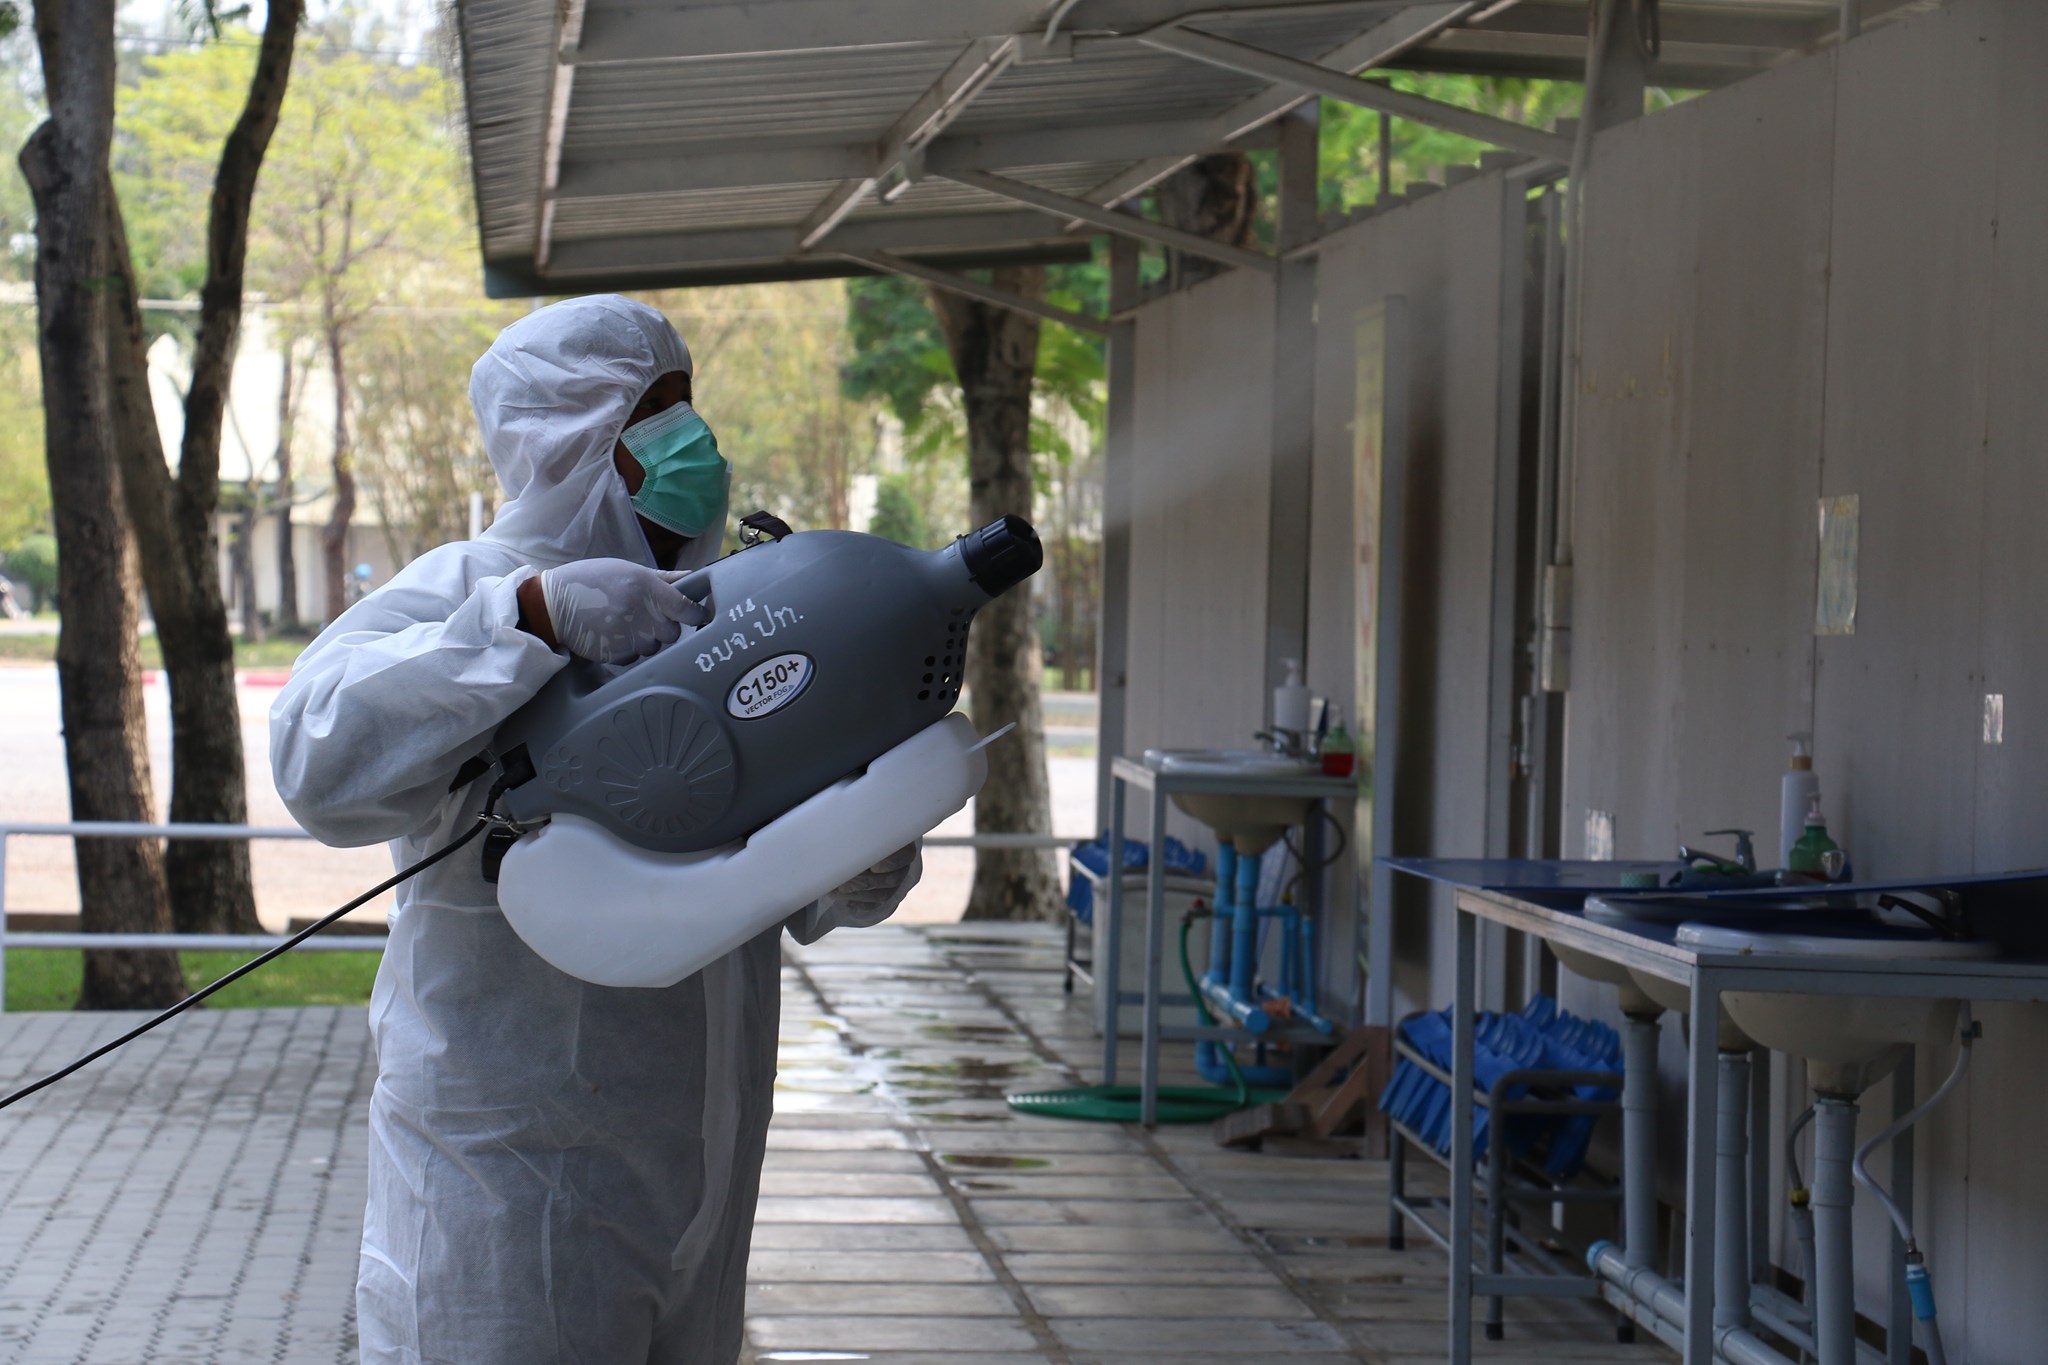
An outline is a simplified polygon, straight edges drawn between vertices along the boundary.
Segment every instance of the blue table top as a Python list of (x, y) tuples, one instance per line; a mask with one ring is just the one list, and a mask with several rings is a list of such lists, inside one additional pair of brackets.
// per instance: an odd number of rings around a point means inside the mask
[(1650, 871), (1667, 878), (1679, 869), (1676, 861), (1668, 862), (1384, 857), (1377, 861), (1393, 870), (1458, 887), (1504, 893), (1524, 891), (1587, 895), (1614, 893), (1702, 896), (1716, 899), (1769, 900), (1780, 898), (1847, 897), (1875, 893), (2048, 882), (2048, 868), (1972, 873), (1944, 873), (1833, 884), (1753, 887), (1724, 890), (1696, 889), (1651, 891), (1622, 885), (1623, 873)]
[(1660, 880), (1679, 871), (1677, 861), (1611, 861), (1451, 858), (1384, 857), (1376, 861), (1392, 870), (1458, 887), (1499, 892), (1525, 891), (1568, 892), (1585, 895), (1633, 890), (1640, 894), (1645, 888), (1623, 886), (1623, 873), (1658, 873)]

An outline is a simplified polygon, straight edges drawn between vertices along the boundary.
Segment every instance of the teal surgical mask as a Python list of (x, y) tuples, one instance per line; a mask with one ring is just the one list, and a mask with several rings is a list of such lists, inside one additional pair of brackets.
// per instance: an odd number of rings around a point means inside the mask
[(710, 429), (689, 403), (684, 401), (624, 430), (620, 439), (645, 471), (645, 481), (630, 501), (637, 512), (658, 525), (685, 537), (702, 536), (723, 513), (727, 498), (730, 465), (719, 451)]

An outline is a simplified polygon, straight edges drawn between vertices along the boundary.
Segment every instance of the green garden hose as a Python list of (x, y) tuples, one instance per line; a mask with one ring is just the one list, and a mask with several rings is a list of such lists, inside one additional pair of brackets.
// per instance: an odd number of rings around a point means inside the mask
[[(1005, 1096), (1010, 1107), (1022, 1113), (1061, 1119), (1103, 1122), (1141, 1122), (1142, 1090), (1138, 1085), (1108, 1085), (1047, 1091), (1022, 1092)], [(1285, 1091), (1250, 1088), (1234, 1057), (1226, 1046), (1220, 1050), (1233, 1079), (1233, 1086), (1162, 1086), (1156, 1092), (1156, 1120), (1163, 1125), (1209, 1122), (1255, 1103), (1284, 1098)], [(1183, 978), (1203, 1025), (1215, 1025), (1192, 971), (1188, 942), (1193, 921), (1211, 912), (1190, 910), (1180, 921), (1179, 958)], [(1107, 983), (1107, 989), (1118, 990), (1117, 983)]]

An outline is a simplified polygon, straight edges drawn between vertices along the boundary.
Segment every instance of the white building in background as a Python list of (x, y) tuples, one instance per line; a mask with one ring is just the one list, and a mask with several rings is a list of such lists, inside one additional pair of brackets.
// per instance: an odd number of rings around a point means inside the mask
[[(252, 541), (257, 608), (275, 619), (281, 588), (278, 513), (286, 492), (277, 486), (281, 396), (285, 362), (279, 330), (263, 310), (253, 307), (244, 313), (222, 433), (219, 476), (224, 492), (255, 482), (269, 508), (259, 521)], [(332, 507), (331, 437), (335, 388), (312, 347), (301, 344), (296, 354), (290, 522), (298, 618), (309, 625), (325, 621), (326, 603), (321, 536)], [(151, 396), (168, 462), (177, 466), (184, 424), (183, 394), (189, 381), (189, 354), (177, 339), (165, 334), (149, 348)], [(384, 583), (399, 567), (372, 500), (359, 488), (358, 503), (352, 519), (345, 563), (370, 565), (367, 587)], [(243, 606), (232, 569), (231, 546), (238, 517), (225, 511), (217, 519), (222, 579), (231, 620), (240, 623)]]

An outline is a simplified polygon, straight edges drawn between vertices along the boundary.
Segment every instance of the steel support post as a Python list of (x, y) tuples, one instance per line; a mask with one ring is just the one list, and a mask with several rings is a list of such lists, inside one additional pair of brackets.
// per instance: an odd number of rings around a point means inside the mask
[(1317, 106), (1310, 104), (1280, 119), (1277, 243), (1281, 259), (1276, 278), (1270, 424), (1271, 450), (1265, 655), (1267, 696), (1282, 680), (1280, 659), (1293, 658), (1307, 666), (1309, 558), (1314, 442), (1316, 264), (1312, 256), (1289, 258), (1294, 249), (1313, 240), (1316, 231), (1319, 124)]
[(1449, 1260), (1449, 1365), (1469, 1365), (1472, 1353), (1473, 1235), (1474, 1210), (1473, 1155), (1477, 923), (1474, 916), (1460, 907), (1455, 913), (1454, 1019), (1452, 1080)]
[(1751, 1059), (1749, 1052), (1720, 1052), (1716, 1108), (1717, 1207), (1716, 1212), (1716, 1267), (1714, 1281), (1714, 1324), (1717, 1329), (1748, 1326), (1750, 1288), (1748, 1142)]
[(1107, 825), (1110, 840), (1109, 879), (1106, 895), (1095, 914), (1108, 917), (1101, 922), (1103, 946), (1100, 960), (1093, 963), (1097, 997), (1096, 1009), (1103, 1028), (1103, 1085), (1115, 1085), (1117, 1080), (1121, 1008), (1121, 960), (1125, 905), (1121, 851), (1125, 837), (1126, 784), (1111, 777)]
[(1126, 748), (1128, 643), (1130, 616), (1130, 567), (1136, 434), (1136, 324), (1126, 316), (1136, 302), (1141, 249), (1136, 241), (1114, 235), (1110, 240), (1110, 331), (1107, 346), (1107, 399), (1104, 447), (1100, 607), (1096, 671), (1098, 699), (1098, 829), (1105, 827), (1111, 795), (1113, 764)]
[(1714, 1365), (1714, 1289), (1718, 1166), (1715, 1154), (1719, 1057), (1717, 1045), (1721, 990), (1716, 974), (1707, 970), (1694, 971), (1687, 1093), (1685, 1247), (1686, 1320), (1683, 1326), (1683, 1365)]
[[(1149, 790), (1148, 855), (1146, 906), (1146, 969), (1143, 1029), (1141, 1124), (1148, 1129), (1156, 1126), (1161, 1044), (1161, 972), (1164, 931), (1164, 847), (1167, 800), (1156, 781)], [(1120, 857), (1113, 857), (1111, 867), (1121, 873)]]

